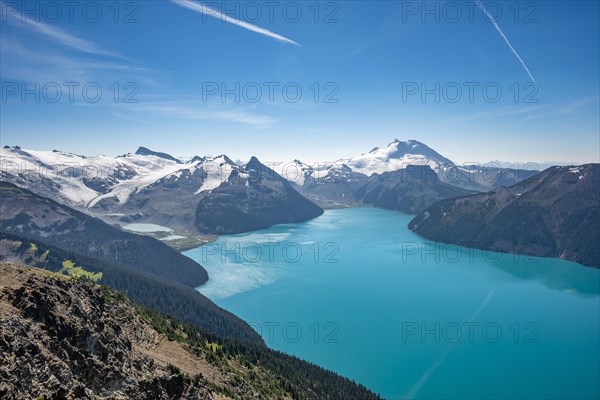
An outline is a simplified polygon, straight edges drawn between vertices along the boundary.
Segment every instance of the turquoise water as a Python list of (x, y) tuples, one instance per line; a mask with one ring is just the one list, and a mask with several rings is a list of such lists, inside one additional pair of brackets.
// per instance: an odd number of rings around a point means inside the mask
[(218, 304), (249, 322), (263, 337), (270, 347), (298, 356), (359, 382), (388, 399), (591, 399), (600, 397), (600, 271), (564, 261), (478, 251), (424, 241), (406, 228), (411, 216), (383, 210), (363, 209), (328, 210), (324, 215), (306, 223), (282, 225), (258, 232), (222, 237), (215, 243), (184, 253), (206, 266), (211, 280), (198, 289)]

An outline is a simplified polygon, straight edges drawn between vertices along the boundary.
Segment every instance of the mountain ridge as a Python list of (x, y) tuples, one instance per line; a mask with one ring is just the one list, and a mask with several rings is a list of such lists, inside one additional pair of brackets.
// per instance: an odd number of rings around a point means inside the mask
[(600, 182), (600, 164), (586, 164), (579, 166), (553, 167), (509, 187), (501, 187), (485, 193), (440, 201), (418, 214), (409, 224), (409, 229), (426, 238), (436, 241), (502, 252), (568, 259), (589, 266), (600, 267)]
[(176, 162), (180, 164), (184, 163), (180, 160), (166, 153), (153, 151), (145, 147), (141, 146), (136, 150), (135, 154), (138, 155), (142, 155), (146, 156), (149, 155), (154, 156)]

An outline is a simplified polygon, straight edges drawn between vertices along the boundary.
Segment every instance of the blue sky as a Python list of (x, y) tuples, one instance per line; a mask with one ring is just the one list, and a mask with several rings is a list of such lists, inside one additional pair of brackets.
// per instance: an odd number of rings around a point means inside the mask
[(89, 2), (70, 9), (61, 2), (1, 2), (1, 143), (36, 149), (57, 149), (83, 154), (123, 154), (144, 146), (182, 156), (224, 153), (243, 160), (255, 155), (264, 160), (331, 160), (356, 155), (396, 139), (419, 139), (456, 162), (483, 162), (496, 159), (519, 162), (567, 161), (580, 163), (600, 161), (599, 104), (599, 1), (487, 2), (398, 2), (374, 1), (308, 2), (205, 2), (164, 0), (134, 3)]

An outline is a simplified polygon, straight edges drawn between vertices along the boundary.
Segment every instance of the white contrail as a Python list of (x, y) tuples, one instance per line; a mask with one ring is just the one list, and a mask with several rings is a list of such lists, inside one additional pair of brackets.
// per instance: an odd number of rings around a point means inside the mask
[(481, 4), (480, 0), (474, 0), (482, 11), (483, 11), (493, 24), (495, 28), (500, 34), (506, 43), (514, 54), (518, 59), (534, 83), (537, 83), (535, 79), (532, 75), (529, 69), (523, 60), (511, 44), (505, 34), (503, 33), (495, 19), (491, 16), (485, 7)]
[(300, 44), (288, 38), (258, 26), (228, 16), (206, 5), (189, 0), (172, 0), (173, 3), (191, 10), (200, 13), (231, 23), (253, 32), (261, 34), (286, 43), (292, 44), (301, 48)]

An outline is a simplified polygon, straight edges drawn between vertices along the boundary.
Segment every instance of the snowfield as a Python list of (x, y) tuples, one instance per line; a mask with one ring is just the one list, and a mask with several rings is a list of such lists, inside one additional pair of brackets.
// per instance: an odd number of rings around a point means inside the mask
[[(61, 200), (72, 206), (91, 208), (104, 199), (115, 198), (121, 204), (126, 203), (131, 195), (138, 192), (164, 178), (179, 179), (184, 171), (192, 173), (199, 169), (205, 171), (206, 177), (196, 193), (213, 190), (227, 180), (234, 169), (241, 169), (224, 156), (211, 158), (205, 157), (194, 162), (180, 163), (153, 155), (129, 154), (113, 158), (101, 155), (88, 157), (57, 151), (37, 151), (14, 148), (2, 148), (0, 152), (0, 159), (2, 179), (15, 182), (32, 183), (47, 185), (49, 190), (54, 191)], [(246, 172), (240, 172), (241, 177)]]

